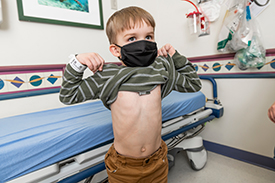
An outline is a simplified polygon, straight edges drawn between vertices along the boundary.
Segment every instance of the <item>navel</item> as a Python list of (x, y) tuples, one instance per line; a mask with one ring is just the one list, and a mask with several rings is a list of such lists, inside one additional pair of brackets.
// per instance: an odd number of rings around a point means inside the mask
[(146, 150), (145, 146), (144, 148), (143, 146), (141, 149), (141, 152), (145, 152)]

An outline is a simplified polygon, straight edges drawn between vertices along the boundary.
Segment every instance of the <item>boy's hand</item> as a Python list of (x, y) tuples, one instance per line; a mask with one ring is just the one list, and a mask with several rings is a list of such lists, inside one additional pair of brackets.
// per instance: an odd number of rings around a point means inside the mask
[(171, 44), (167, 44), (165, 45), (161, 48), (158, 50), (158, 56), (162, 56), (167, 57), (168, 54), (172, 57), (175, 53), (176, 52), (172, 45)]
[(271, 121), (275, 123), (275, 103), (273, 103), (273, 105), (269, 108), (268, 113), (268, 117), (269, 117)]
[(76, 57), (79, 62), (84, 65), (86, 65), (94, 74), (97, 71), (102, 71), (104, 63), (105, 63), (104, 59), (97, 53), (81, 53), (83, 54), (78, 54)]

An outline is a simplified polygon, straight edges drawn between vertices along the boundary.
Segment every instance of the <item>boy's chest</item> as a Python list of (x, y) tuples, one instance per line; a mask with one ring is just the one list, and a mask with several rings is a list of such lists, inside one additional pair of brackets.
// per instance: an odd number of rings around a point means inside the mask
[(147, 119), (143, 119), (151, 116), (161, 115), (159, 114), (154, 114), (155, 112), (159, 113), (160, 110), (161, 112), (161, 88), (162, 87), (158, 86), (156, 88), (152, 90), (149, 94), (141, 95), (140, 96), (137, 92), (119, 91), (117, 97), (115, 101), (111, 106), (112, 115), (115, 116), (117, 115), (117, 118), (121, 118), (123, 115), (123, 119), (129, 122), (132, 119), (136, 119), (133, 121), (137, 121), (140, 118), (142, 122), (143, 121)]

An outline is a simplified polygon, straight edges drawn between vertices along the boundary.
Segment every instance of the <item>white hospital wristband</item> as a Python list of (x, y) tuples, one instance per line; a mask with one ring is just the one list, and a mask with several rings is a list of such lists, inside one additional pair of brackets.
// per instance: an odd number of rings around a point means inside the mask
[(69, 63), (74, 70), (78, 72), (84, 72), (84, 70), (88, 67), (82, 64), (77, 60), (76, 56), (72, 54), (72, 55), (69, 56), (70, 60)]

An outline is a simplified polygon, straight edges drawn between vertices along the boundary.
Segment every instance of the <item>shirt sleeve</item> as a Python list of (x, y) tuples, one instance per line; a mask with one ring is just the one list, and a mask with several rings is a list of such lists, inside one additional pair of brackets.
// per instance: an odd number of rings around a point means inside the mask
[(191, 62), (184, 56), (180, 54), (176, 51), (176, 53), (172, 56), (172, 60), (173, 60), (176, 72), (175, 73), (175, 84), (174, 89), (180, 92), (196, 92), (200, 90), (202, 85), (195, 69)]
[(97, 72), (93, 75), (87, 78), (83, 79), (83, 67), (78, 62), (76, 59), (72, 59), (66, 67), (64, 73), (62, 80), (62, 83), (59, 95), (59, 98), (61, 102), (68, 105), (83, 102), (87, 100), (100, 98), (99, 97), (100, 91), (105, 80), (102, 78), (100, 72)]

